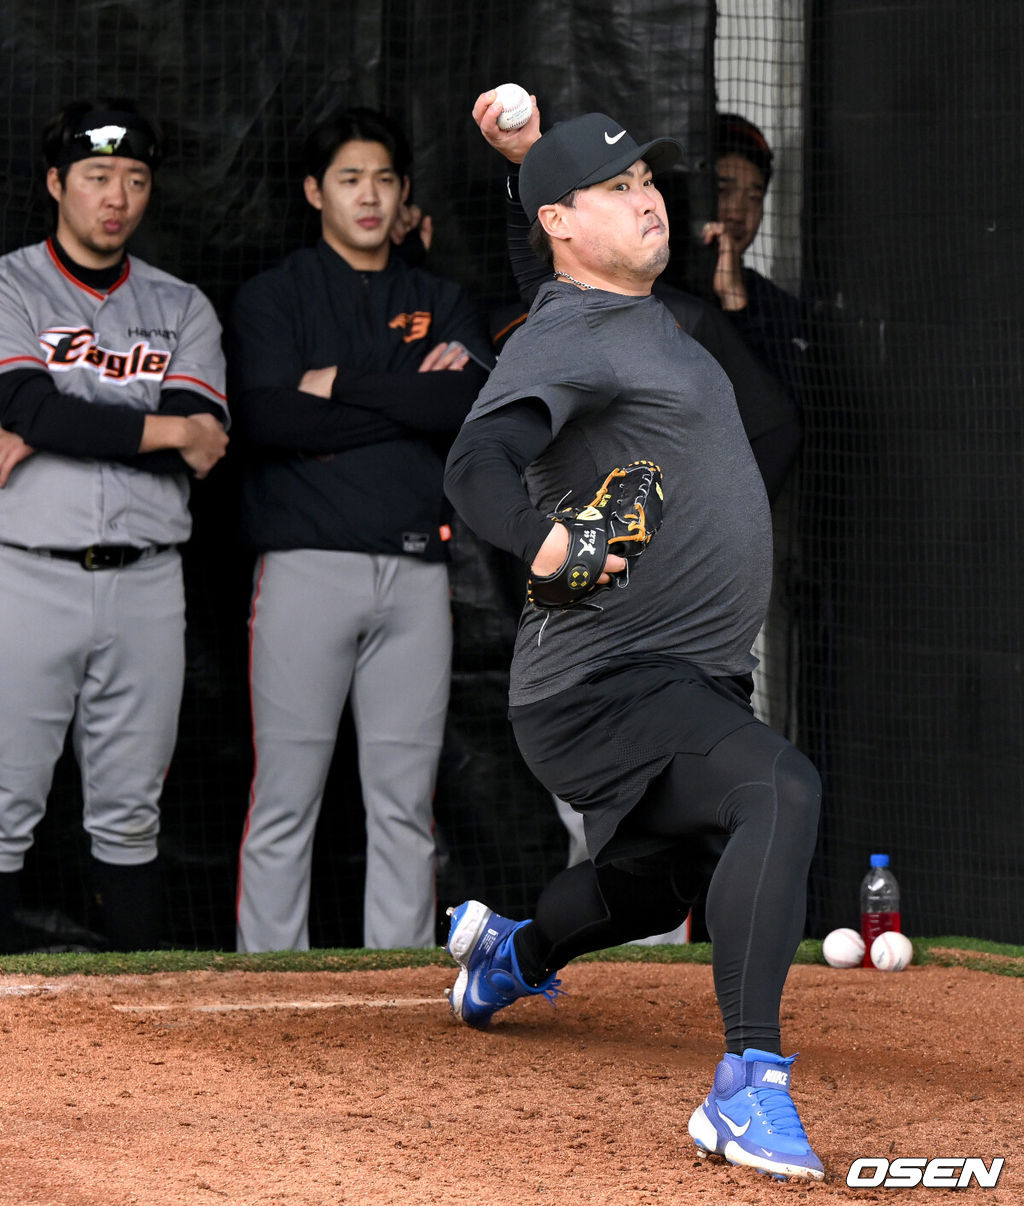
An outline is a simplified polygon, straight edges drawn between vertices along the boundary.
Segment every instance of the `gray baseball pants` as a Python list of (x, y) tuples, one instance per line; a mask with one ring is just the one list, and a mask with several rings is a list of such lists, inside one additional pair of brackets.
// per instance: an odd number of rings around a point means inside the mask
[(0, 872), (20, 871), (45, 807), (69, 725), (81, 773), (84, 823), (95, 859), (114, 865), (133, 866), (151, 862), (157, 855), (160, 796), (175, 745), (184, 673), (184, 597), (180, 557), (170, 550), (121, 569), (88, 572), (77, 564), (0, 546)]
[(351, 692), (367, 835), (363, 941), (368, 948), (423, 947), (436, 945), (436, 895), (432, 803), (449, 695), (452, 634), (447, 568), (408, 557), (322, 550), (291, 550), (264, 554), (256, 564), (250, 620), (250, 666), (255, 762), (249, 809), (240, 851), (236, 945), (240, 951), (307, 949), (311, 867), (314, 834), (344, 706)]

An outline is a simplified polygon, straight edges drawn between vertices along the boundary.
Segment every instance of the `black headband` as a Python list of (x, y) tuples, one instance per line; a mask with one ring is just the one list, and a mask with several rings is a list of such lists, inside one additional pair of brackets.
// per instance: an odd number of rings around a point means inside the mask
[(135, 159), (155, 168), (161, 157), (160, 142), (154, 130), (140, 114), (111, 109), (93, 111), (84, 115), (66, 136), (64, 144), (56, 153), (54, 166), (61, 168), (71, 163), (98, 156), (116, 156)]
[(722, 114), (718, 116), (716, 135), (716, 154), (720, 156), (732, 153), (740, 154), (753, 163), (762, 174), (766, 188), (772, 174), (773, 162), (773, 152), (759, 128), (746, 119), (736, 114)]

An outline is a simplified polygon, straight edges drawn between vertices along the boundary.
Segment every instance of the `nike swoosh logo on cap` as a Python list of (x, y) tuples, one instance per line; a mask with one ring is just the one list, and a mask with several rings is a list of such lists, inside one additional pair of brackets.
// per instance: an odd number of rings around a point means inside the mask
[(623, 130), (614, 136), (609, 135), (607, 131), (604, 134), (605, 141), (609, 145), (613, 145), (619, 141), (627, 131)]
[(719, 1116), (727, 1125), (734, 1136), (738, 1138), (743, 1136), (749, 1127), (751, 1119), (749, 1117), (741, 1128), (719, 1109), (717, 1111)]

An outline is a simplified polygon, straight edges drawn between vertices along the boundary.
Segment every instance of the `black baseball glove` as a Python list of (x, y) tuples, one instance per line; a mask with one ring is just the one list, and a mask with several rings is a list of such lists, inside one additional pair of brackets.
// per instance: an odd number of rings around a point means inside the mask
[[(594, 593), (611, 585), (622, 587), (628, 585), (630, 564), (646, 547), (661, 524), (663, 496), (660, 467), (649, 461), (634, 461), (609, 473), (591, 502), (582, 508), (569, 507), (553, 512), (548, 518), (566, 525), (569, 533), (569, 548), (565, 561), (555, 573), (542, 577), (531, 575), (527, 585), (528, 598), (534, 606), (544, 609), (562, 610), (587, 602)], [(627, 559), (627, 570), (611, 576), (611, 583), (597, 585), (609, 552)]]

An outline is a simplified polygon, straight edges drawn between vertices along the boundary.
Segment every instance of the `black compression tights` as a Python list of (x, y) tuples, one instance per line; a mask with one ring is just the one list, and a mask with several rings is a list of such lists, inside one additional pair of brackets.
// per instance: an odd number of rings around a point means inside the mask
[(523, 974), (536, 981), (578, 955), (675, 927), (701, 889), (716, 856), (708, 834), (724, 833), (729, 837), (711, 877), (705, 914), (713, 947), (714, 981), (725, 1028), (727, 1051), (739, 1054), (748, 1046), (780, 1052), (779, 1009), (783, 986), (804, 926), (807, 873), (815, 845), (821, 785), (814, 767), (798, 750), (765, 726), (754, 722), (725, 737), (707, 755), (677, 754), (631, 815), (630, 830), (681, 840), (683, 854), (673, 867), (652, 859), (596, 868), (587, 861), (558, 874), (542, 891), (532, 924), (517, 932), (516, 948)]

